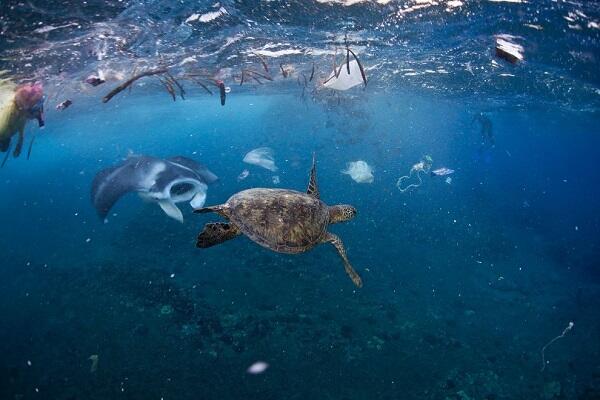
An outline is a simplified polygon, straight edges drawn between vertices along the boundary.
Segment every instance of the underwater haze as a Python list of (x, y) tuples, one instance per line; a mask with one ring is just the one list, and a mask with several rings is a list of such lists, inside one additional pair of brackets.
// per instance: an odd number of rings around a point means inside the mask
[[(29, 117), (21, 157), (13, 157), (16, 135), (0, 173), (0, 399), (100, 400), (251, 399), (600, 400), (600, 2), (501, 0), (413, 0), (181, 1), (151, 0), (27, 1), (0, 0), (0, 85), (43, 84), (45, 127)], [(252, 233), (264, 220), (229, 221), (242, 235), (209, 248), (196, 247), (206, 224), (228, 220), (215, 213), (194, 213), (194, 208), (225, 204), (233, 194), (252, 188), (292, 189), (305, 200), (314, 156), (321, 203), (313, 208), (280, 200), (286, 211), (283, 224), (297, 223), (309, 230), (324, 206), (351, 204), (357, 211), (355, 218), (323, 228), (341, 238), (350, 263), (363, 280), (360, 288), (350, 280), (335, 246), (312, 242), (295, 255), (259, 245)], [(145, 172), (136, 156), (152, 157), (158, 165)], [(274, 235), (290, 244), (295, 238), (271, 225)], [(214, 183), (195, 167), (219, 177)], [(167, 180), (166, 200), (157, 190)], [(176, 188), (176, 176), (188, 180)]]

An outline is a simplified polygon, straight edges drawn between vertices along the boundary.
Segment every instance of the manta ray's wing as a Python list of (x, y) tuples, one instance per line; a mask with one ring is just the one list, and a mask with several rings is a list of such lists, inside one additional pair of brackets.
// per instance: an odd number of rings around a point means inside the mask
[(167, 160), (184, 168), (186, 168), (192, 171), (208, 184), (215, 182), (218, 178), (215, 174), (210, 171), (207, 167), (196, 161), (182, 156), (176, 156), (167, 159)]
[(129, 192), (143, 190), (147, 189), (143, 185), (143, 172), (140, 166), (140, 160), (137, 158), (131, 158), (116, 166), (107, 168), (98, 172), (93, 181), (91, 195), (92, 202), (97, 211), (99, 216), (104, 219), (115, 203), (124, 195)]

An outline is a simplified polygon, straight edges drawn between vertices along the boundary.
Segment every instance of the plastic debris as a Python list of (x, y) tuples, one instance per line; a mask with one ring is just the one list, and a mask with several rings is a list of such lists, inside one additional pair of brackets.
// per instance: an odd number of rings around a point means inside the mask
[(85, 82), (95, 87), (101, 84), (105, 83), (105, 80), (98, 76), (93, 75), (89, 75), (85, 80)]
[(348, 74), (346, 66), (341, 66), (342, 69), (336, 77), (336, 71), (332, 71), (332, 72), (323, 85), (324, 87), (335, 90), (344, 91), (352, 88), (363, 83), (363, 78), (361, 74), (360, 68), (356, 60), (352, 60), (349, 65), (350, 72)]
[(524, 47), (511, 41), (513, 37), (509, 35), (501, 35), (496, 38), (496, 56), (505, 60), (513, 64), (523, 61), (524, 57)]
[[(410, 189), (419, 187), (422, 183), (421, 173), (429, 173), (433, 162), (433, 160), (430, 155), (425, 155), (419, 162), (413, 165), (408, 175), (403, 176), (399, 178), (396, 184), (398, 189), (402, 192), (405, 192)], [(403, 188), (403, 184), (404, 180), (410, 179), (413, 175), (417, 175), (418, 183), (412, 183), (407, 186)]]
[(444, 176), (453, 174), (455, 172), (453, 169), (445, 168), (447, 167), (444, 167), (431, 171), (431, 175), (434, 176)]
[(72, 105), (72, 101), (68, 99), (60, 103), (56, 106), (56, 110), (57, 110), (61, 111), (66, 109), (67, 108), (71, 105)]
[(359, 160), (358, 161), (348, 162), (346, 170), (342, 170), (341, 173), (349, 175), (355, 182), (360, 183), (372, 183), (374, 179), (372, 167), (368, 165), (365, 161)]
[(99, 357), (97, 354), (93, 354), (87, 359), (91, 361), (90, 372), (90, 373), (94, 373), (97, 371), (98, 365)]
[(247, 373), (255, 375), (260, 374), (264, 372), (268, 369), (269, 365), (268, 363), (262, 361), (258, 361), (254, 363), (247, 369)]
[(224, 7), (220, 7), (217, 11), (208, 12), (203, 14), (194, 13), (189, 17), (185, 20), (185, 23), (189, 23), (193, 22), (198, 21), (202, 23), (207, 23), (216, 19), (224, 15), (229, 14)]
[(256, 165), (274, 172), (278, 170), (274, 160), (273, 154), (273, 150), (268, 147), (261, 147), (250, 151), (244, 156), (243, 162), (254, 165)]
[(564, 337), (574, 326), (574, 322), (570, 321), (567, 326), (560, 335), (559, 335), (555, 337), (551, 340), (541, 349), (542, 367), (540, 372), (543, 372), (547, 364), (547, 362), (545, 358), (545, 351), (547, 347), (554, 343), (556, 341)]
[(240, 181), (241, 181), (245, 179), (249, 176), (250, 172), (246, 169), (245, 169), (238, 175), (237, 180)]

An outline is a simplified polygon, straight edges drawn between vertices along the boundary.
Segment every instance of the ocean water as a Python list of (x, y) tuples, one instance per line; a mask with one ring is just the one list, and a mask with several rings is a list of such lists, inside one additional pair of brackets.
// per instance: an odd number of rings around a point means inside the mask
[[(33, 120), (27, 127), (26, 144), (35, 135), (30, 157), (10, 158), (0, 172), (0, 399), (452, 399), (600, 399), (600, 114), (600, 5), (596, 2), (422, 1), (378, 2), (188, 1), (2, 2), (0, 17), (0, 70), (7, 69), (16, 82), (42, 81), (46, 95), (46, 126), (41, 130)], [(185, 156), (204, 164), (220, 178), (208, 187), (206, 205), (221, 204), (238, 191), (258, 187), (306, 190), (314, 153), (321, 199), (329, 205), (351, 204), (358, 210), (355, 219), (328, 227), (343, 240), (350, 261), (364, 281), (363, 288), (354, 287), (332, 245), (322, 244), (300, 255), (279, 254), (242, 236), (208, 249), (196, 249), (196, 239), (204, 224), (223, 220), (215, 214), (194, 214), (188, 203), (180, 203), (184, 224), (168, 217), (157, 205), (131, 193), (118, 200), (106, 220), (99, 218), (91, 200), (92, 181), (99, 171), (123, 161), (132, 154), (160, 157)], [(339, 93), (322, 86), (332, 70), (337, 47), (337, 66), (346, 62), (345, 38), (365, 68), (368, 83)], [(165, 65), (187, 92), (175, 102), (156, 78), (143, 78), (105, 104), (100, 99), (134, 73)], [(396, 184), (427, 154), (434, 168), (450, 167), (455, 173), (441, 178), (422, 173), (422, 185), (401, 193)], [(523, 47), (524, 60), (514, 65), (494, 55), (496, 36), (503, 34)], [(242, 162), (246, 153), (258, 147), (272, 148), (276, 172)], [(373, 182), (360, 184), (341, 171), (360, 159), (373, 168)], [(240, 85), (242, 68), (271, 77), (249, 80)], [(225, 106), (220, 104), (216, 79), (229, 87)], [(83, 81), (90, 75), (102, 75), (106, 82), (94, 88)], [(214, 95), (186, 77), (197, 72)], [(247, 369), (259, 360), (269, 365), (261, 374)], [(74, 103), (62, 112), (54, 107), (68, 98)], [(294, 69), (286, 79), (282, 67)], [(247, 168), (248, 178), (237, 178)]]

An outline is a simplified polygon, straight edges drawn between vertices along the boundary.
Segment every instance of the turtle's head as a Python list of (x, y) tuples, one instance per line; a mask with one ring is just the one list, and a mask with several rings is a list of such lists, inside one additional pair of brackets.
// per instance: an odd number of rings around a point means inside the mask
[(329, 207), (329, 223), (336, 223), (343, 222), (353, 219), (357, 212), (353, 206), (349, 205), (337, 205)]

